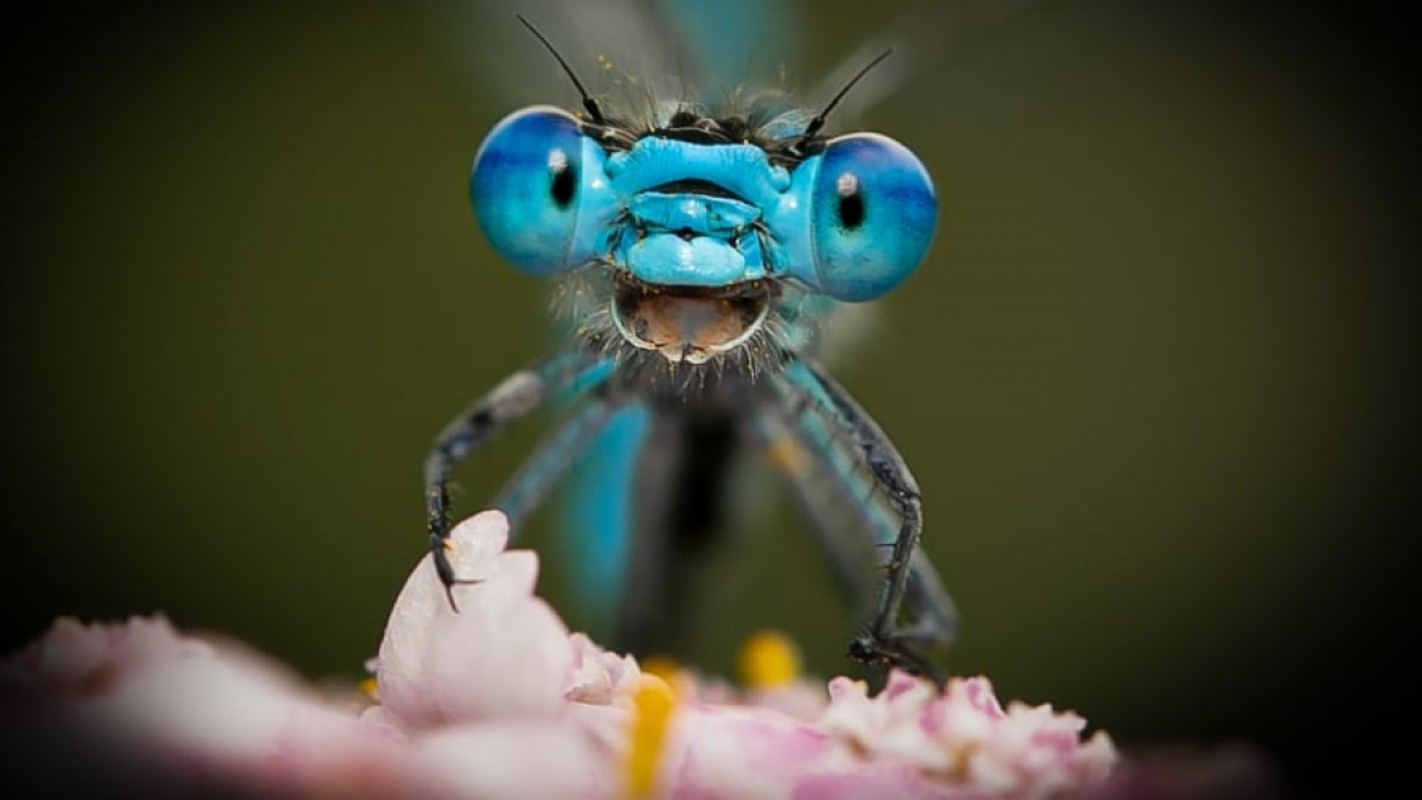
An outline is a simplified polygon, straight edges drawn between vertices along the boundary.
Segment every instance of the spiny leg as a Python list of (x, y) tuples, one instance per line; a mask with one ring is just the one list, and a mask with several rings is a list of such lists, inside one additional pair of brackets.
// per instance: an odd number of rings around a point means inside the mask
[[(893, 547), (898, 535), (898, 522), (891, 511), (875, 500), (878, 487), (872, 476), (865, 476), (856, 452), (853, 432), (834, 427), (840, 421), (822, 405), (801, 397), (797, 402), (775, 408), (775, 417), (788, 428), (775, 446), (793, 450), (792, 460), (812, 460), (818, 464), (820, 473), (811, 473), (809, 464), (800, 464), (797, 472), (789, 472), (795, 464), (782, 464), (781, 468), (796, 486), (796, 494), (815, 507), (807, 508), (828, 550), (844, 551), (857, 543), (841, 543), (846, 525), (837, 525), (823, 502), (816, 502), (814, 491), (820, 475), (827, 475), (829, 485), (856, 514), (858, 524), (847, 526), (850, 533), (856, 532), (877, 551), (885, 547)], [(911, 557), (903, 604), (913, 622), (913, 628), (901, 630), (901, 637), (918, 636), (926, 647), (940, 647), (955, 640), (958, 624), (957, 610), (935, 569), (921, 548), (915, 548)], [(863, 546), (855, 549), (855, 556), (862, 556)]]
[(551, 397), (605, 380), (610, 370), (581, 348), (571, 348), (511, 375), (450, 423), (437, 437), (425, 462), (424, 477), (429, 546), (437, 573), (452, 608), (457, 608), (452, 591), (454, 585), (467, 582), (456, 577), (446, 549), (450, 526), (448, 484), (453, 467), (485, 444), (508, 425), (538, 408)]
[[(864, 568), (867, 560), (878, 564), (880, 550), (896, 542), (899, 524), (892, 511), (875, 501), (876, 485), (864, 475), (854, 451), (845, 448), (846, 435), (827, 426), (831, 421), (820, 407), (808, 407), (809, 401), (799, 397), (797, 402), (777, 404), (758, 413), (751, 431), (761, 443), (772, 466), (787, 478), (834, 570), (859, 608), (868, 605), (873, 586), (870, 580), (881, 572)], [(959, 623), (956, 608), (937, 572), (922, 550), (916, 548), (910, 560), (903, 607), (913, 625), (898, 632), (901, 639), (918, 641), (923, 649), (932, 651), (954, 641)], [(843, 512), (847, 508), (853, 519), (846, 521)]]
[[(849, 656), (865, 663), (900, 667), (916, 673), (936, 676), (937, 671), (922, 651), (946, 644), (952, 635), (951, 625), (939, 624), (955, 619), (952, 607), (918, 548), (922, 527), (921, 501), (915, 479), (895, 447), (871, 417), (839, 384), (812, 364), (802, 360), (789, 364), (776, 384), (786, 403), (822, 418), (829, 431), (841, 431), (849, 437), (858, 459), (900, 519), (876, 607), (868, 628), (850, 642)], [(912, 595), (935, 608), (927, 613), (914, 602), (909, 603), (918, 618), (902, 628), (897, 620), (905, 599), (910, 575), (916, 572), (925, 580)]]

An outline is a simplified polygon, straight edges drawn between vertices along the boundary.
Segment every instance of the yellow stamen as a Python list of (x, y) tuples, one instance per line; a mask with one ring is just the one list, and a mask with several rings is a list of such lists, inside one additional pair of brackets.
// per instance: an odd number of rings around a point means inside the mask
[(371, 700), (378, 702), (378, 682), (376, 677), (372, 676), (362, 680), (359, 685), (359, 691)]
[(655, 787), (658, 767), (676, 704), (675, 695), (666, 681), (645, 672), (633, 694), (633, 711), (629, 736), (629, 751), (626, 765), (627, 793), (630, 798), (650, 797)]
[(789, 685), (799, 677), (801, 670), (799, 653), (792, 641), (783, 635), (772, 631), (764, 631), (751, 636), (743, 645), (738, 655), (738, 663), (742, 682), (751, 688), (768, 688)]

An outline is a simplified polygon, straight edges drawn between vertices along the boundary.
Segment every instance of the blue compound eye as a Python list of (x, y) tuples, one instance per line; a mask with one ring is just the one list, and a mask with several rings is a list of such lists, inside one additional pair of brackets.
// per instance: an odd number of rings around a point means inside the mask
[(470, 181), (471, 199), (478, 222), (490, 244), (500, 255), (520, 271), (542, 278), (569, 267), (582, 189), (582, 136), (576, 118), (561, 110), (542, 106), (523, 109), (503, 119), (486, 137), (475, 158)]
[(937, 204), (931, 180), (921, 162), (906, 147), (880, 134), (862, 133), (835, 138), (826, 145), (816, 178), (811, 203), (815, 268), (820, 290), (837, 299), (854, 302), (875, 299), (896, 287), (912, 274), (926, 253), (934, 235)]

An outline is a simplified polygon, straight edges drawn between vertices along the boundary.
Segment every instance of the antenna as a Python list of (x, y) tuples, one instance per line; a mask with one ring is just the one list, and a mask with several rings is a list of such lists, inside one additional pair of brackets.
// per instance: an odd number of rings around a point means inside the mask
[(857, 72), (810, 121), (804, 131), (794, 145), (793, 149), (798, 152), (816, 135), (826, 122), (827, 115), (831, 112), (851, 89), (869, 72), (893, 53), (894, 49), (890, 47), (874, 58)]
[[(514, 15), (527, 29), (548, 51), (556, 60), (581, 96), (583, 108), (587, 111), (593, 122), (599, 125), (606, 124), (599, 106), (591, 97), (579, 79), (563, 57), (544, 35), (526, 18), (520, 12)], [(856, 76), (855, 81), (861, 76)]]

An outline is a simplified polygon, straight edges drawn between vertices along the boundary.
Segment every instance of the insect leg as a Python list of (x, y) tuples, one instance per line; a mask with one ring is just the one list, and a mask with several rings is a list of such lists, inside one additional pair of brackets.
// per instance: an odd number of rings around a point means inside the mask
[(582, 455), (604, 429), (613, 415), (623, 404), (611, 401), (604, 385), (591, 390), (558, 425), (554, 431), (519, 469), (500, 492), (493, 505), (503, 511), (508, 518), (512, 535), (516, 536), (527, 516), (539, 506), (553, 486)]
[(550, 397), (599, 383), (610, 373), (610, 369), (581, 348), (570, 348), (508, 377), (449, 424), (437, 437), (425, 462), (424, 473), (427, 525), (429, 545), (437, 572), (452, 607), (456, 607), (451, 588), (459, 582), (445, 549), (450, 528), (448, 484), (453, 467), (491, 439), (510, 423), (525, 416), (540, 406)]
[[(921, 501), (916, 481), (900, 454), (879, 426), (840, 385), (809, 361), (800, 360), (788, 365), (777, 385), (788, 401), (823, 418), (830, 431), (844, 431), (857, 452), (855, 456), (899, 518), (878, 600), (867, 630), (855, 636), (850, 645), (849, 656), (865, 663), (900, 667), (916, 673), (937, 677), (937, 671), (922, 651), (945, 643), (952, 637), (953, 608), (918, 548), (922, 530)], [(916, 584), (909, 607), (919, 617), (903, 627), (897, 621), (907, 593), (911, 573), (923, 580)], [(832, 462), (832, 472), (845, 473)], [(802, 438), (810, 432), (801, 427)], [(812, 453), (824, 449), (811, 446)]]
[[(753, 429), (773, 467), (786, 477), (840, 580), (858, 608), (868, 605), (876, 572), (865, 568), (866, 563), (878, 563), (884, 547), (893, 547), (900, 526), (892, 511), (874, 500), (876, 485), (862, 473), (855, 454), (845, 448), (842, 435), (828, 426), (830, 421), (820, 407), (806, 407), (807, 402), (780, 403), (759, 413)], [(899, 632), (900, 639), (918, 639), (924, 649), (931, 650), (954, 641), (958, 625), (958, 613), (935, 568), (920, 548), (911, 556), (903, 606), (913, 624)], [(846, 507), (853, 518), (843, 517)]]

